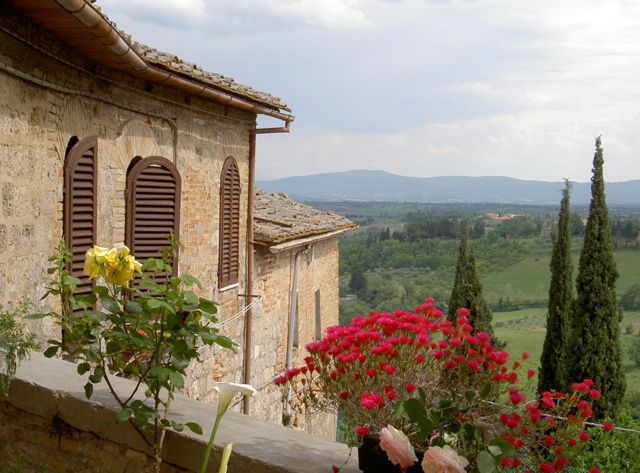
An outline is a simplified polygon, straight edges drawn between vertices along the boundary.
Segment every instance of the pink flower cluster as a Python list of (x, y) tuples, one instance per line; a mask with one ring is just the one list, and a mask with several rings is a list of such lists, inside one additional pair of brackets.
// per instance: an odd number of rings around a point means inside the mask
[[(541, 473), (564, 471), (574, 448), (590, 439), (583, 429), (585, 420), (591, 415), (589, 400), (600, 396), (590, 380), (575, 384), (571, 394), (545, 393), (540, 401), (527, 402), (518, 372), (523, 367), (520, 360), (509, 364), (509, 353), (493, 347), (488, 333), (474, 331), (468, 320), (469, 310), (460, 308), (456, 324), (446, 320), (430, 298), (423, 304), (414, 311), (372, 312), (366, 317), (355, 317), (349, 325), (330, 327), (323, 338), (305, 345), (309, 355), (304, 359), (305, 365), (290, 370), (275, 379), (275, 383), (284, 387), (290, 385), (297, 396), (293, 404), (300, 409), (339, 410), (358, 437), (378, 433), (389, 424), (407, 432), (416, 432), (407, 420), (399, 421), (397, 417), (398, 405), (410, 399), (444, 400), (460, 408), (456, 418), (449, 424), (442, 422), (435, 427), (427, 442), (455, 433), (447, 429), (466, 424), (481, 425), (487, 435), (508, 442), (514, 447), (513, 454), (502, 457), (499, 467), (523, 472), (525, 459), (535, 458)], [(478, 447), (459, 444), (462, 454), (473, 464), (479, 452)], [(529, 369), (523, 380), (534, 378), (536, 371)], [(557, 422), (557, 415), (567, 420)], [(522, 361), (529, 357), (524, 352)]]

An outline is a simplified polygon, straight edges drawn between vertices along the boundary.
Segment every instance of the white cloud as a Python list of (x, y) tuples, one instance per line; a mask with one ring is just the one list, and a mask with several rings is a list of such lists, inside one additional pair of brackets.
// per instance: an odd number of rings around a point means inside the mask
[(364, 11), (364, 2), (369, 0), (101, 0), (100, 4), (109, 12), (123, 13), (136, 20), (166, 27), (189, 28), (198, 27), (212, 35), (243, 34), (284, 29), (297, 29), (303, 26), (309, 26), (330, 29), (336, 28), (360, 29), (372, 26)]
[(112, 13), (123, 13), (138, 21), (158, 24), (164, 26), (183, 28), (188, 28), (199, 22), (204, 18), (205, 10), (205, 0), (100, 0), (100, 6), (104, 7), (108, 15)]
[(268, 3), (270, 3), (272, 11), (277, 14), (296, 20), (301, 20), (310, 25), (328, 28), (362, 28), (371, 26), (370, 22), (367, 18), (362, 8), (362, 2), (357, 0), (272, 0)]

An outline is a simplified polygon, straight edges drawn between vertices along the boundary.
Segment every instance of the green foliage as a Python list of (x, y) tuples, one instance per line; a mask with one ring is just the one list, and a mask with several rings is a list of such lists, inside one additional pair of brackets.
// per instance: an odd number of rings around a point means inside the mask
[[(183, 387), (187, 368), (191, 362), (199, 360), (198, 346), (217, 344), (225, 348), (233, 348), (233, 342), (219, 334), (215, 324), (216, 305), (212, 301), (198, 297), (190, 288), (201, 284), (191, 275), (172, 276), (172, 257), (175, 243), (170, 241), (171, 247), (163, 252), (163, 259), (147, 259), (142, 267), (143, 277), (132, 289), (114, 284), (96, 285), (91, 296), (82, 299), (73, 295), (77, 279), (69, 277), (64, 265), (68, 252), (60, 247), (52, 259), (52, 280), (47, 294), (61, 297), (63, 312), (50, 314), (60, 322), (64, 330), (64, 341), (51, 340), (45, 356), (51, 357), (60, 352), (70, 355), (77, 361), (77, 373), (87, 379), (83, 389), (88, 399), (92, 396), (95, 386), (104, 382), (121, 409), (116, 417), (117, 422), (130, 422), (146, 443), (154, 449), (158, 468), (165, 428), (182, 431), (184, 424), (167, 419), (169, 407), (175, 392)], [(137, 382), (130, 393), (117, 393), (111, 382), (113, 376), (123, 376)], [(194, 424), (186, 424), (190, 429)]]
[(640, 219), (637, 217), (623, 216), (625, 217), (616, 217), (611, 220), (611, 230), (613, 238), (620, 238), (626, 240), (637, 240), (640, 229)]
[(628, 349), (629, 356), (633, 361), (636, 367), (640, 367), (640, 337), (634, 337), (632, 342)]
[(527, 215), (522, 215), (503, 222), (496, 228), (495, 232), (505, 239), (510, 238), (526, 238), (538, 236), (543, 226), (542, 220), (540, 218)]
[(577, 280), (577, 296), (572, 318), (570, 347), (567, 352), (567, 372), (569, 381), (578, 381), (591, 376), (602, 393), (602, 397), (594, 402), (594, 417), (598, 419), (615, 415), (620, 409), (626, 386), (620, 342), (620, 324), (622, 316), (618, 306), (615, 286), (618, 275), (613, 254), (613, 247), (605, 198), (603, 171), (603, 152), (599, 136), (596, 141), (596, 150), (593, 162), (592, 195), (584, 242), (580, 258)]
[[(634, 432), (622, 431), (605, 432), (601, 427), (594, 427), (588, 431), (593, 440), (591, 448), (585, 449), (577, 459), (576, 466), (584, 468), (584, 471), (589, 471), (589, 465), (598, 465), (601, 471), (606, 473), (627, 472), (631, 473), (637, 470), (640, 463), (640, 435)], [(614, 426), (629, 429), (640, 430), (640, 423), (632, 418), (629, 410), (623, 409), (614, 422)]]
[(358, 295), (362, 297), (367, 294), (367, 279), (364, 273), (361, 269), (355, 268), (351, 271), (351, 277), (349, 283), (349, 290)]
[[(373, 216), (384, 220), (379, 227), (361, 229), (340, 238), (340, 268), (341, 290), (340, 319), (342, 324), (347, 323), (355, 315), (367, 314), (369, 310), (384, 311), (400, 307), (410, 309), (422, 303), (426, 292), (433, 297), (445, 312), (452, 287), (458, 247), (458, 241), (441, 237), (409, 241), (402, 224), (408, 224), (407, 212), (413, 212), (412, 219), (424, 218), (431, 222), (447, 219), (459, 222), (466, 211), (470, 218), (470, 241), (472, 226), (484, 222), (488, 232), (473, 243), (479, 277), (482, 281), (484, 297), (496, 316), (496, 311), (547, 307), (549, 290), (549, 260), (552, 250), (552, 242), (547, 232), (557, 225), (558, 207), (514, 206), (502, 206), (498, 204), (418, 204), (412, 203), (347, 202), (324, 204), (326, 208), (338, 209), (344, 213)], [(480, 212), (530, 214), (534, 222), (543, 222), (543, 230), (540, 236), (533, 238), (502, 238)], [(623, 291), (640, 280), (640, 251), (634, 246), (620, 247), (614, 252), (621, 277), (617, 284), (618, 289)], [(347, 299), (349, 277), (354, 269), (362, 270), (367, 280), (367, 294), (358, 294), (358, 300)], [(572, 208), (571, 220), (572, 234), (574, 226), (584, 229), (581, 214), (586, 214), (587, 209)], [(572, 259), (576, 268), (583, 240), (572, 235)], [(389, 226), (393, 231), (391, 240), (380, 242), (380, 235)], [(636, 218), (639, 210), (633, 208), (615, 209)], [(544, 336), (544, 323), (541, 323), (540, 333)]]
[(3, 369), (3, 373), (0, 373), (0, 394), (7, 398), (9, 394), (9, 386), (11, 378), (15, 373), (19, 363), (29, 355), (30, 350), (37, 347), (34, 334), (26, 332), (21, 321), (31, 310), (32, 304), (29, 300), (23, 299), (14, 310), (0, 312), (0, 365)]
[(634, 284), (627, 289), (620, 298), (620, 306), (625, 310), (640, 310), (640, 284)]
[(454, 239), (458, 238), (459, 230), (458, 219), (446, 216), (420, 212), (409, 212), (406, 217), (406, 223), (404, 226), (404, 232), (408, 241), (416, 241), (435, 238)]
[(568, 179), (565, 183), (559, 216), (557, 236), (555, 238), (550, 267), (551, 271), (545, 341), (544, 342), (538, 381), (538, 391), (564, 390), (566, 386), (566, 375), (564, 367), (564, 359), (568, 346), (570, 331), (571, 310), (574, 302), (570, 231), (570, 193), (571, 185)]
[(585, 228), (583, 221), (582, 216), (576, 213), (571, 213), (569, 221), (570, 230), (571, 236), (580, 236), (580, 237), (584, 236)]
[(457, 316), (457, 310), (464, 307), (470, 310), (468, 318), (475, 331), (481, 331), (489, 333), (495, 345), (495, 338), (492, 325), (492, 314), (484, 297), (482, 287), (478, 275), (473, 251), (468, 242), (468, 227), (465, 221), (461, 230), (461, 238), (454, 278), (454, 283), (449, 302), (448, 319), (454, 322)]

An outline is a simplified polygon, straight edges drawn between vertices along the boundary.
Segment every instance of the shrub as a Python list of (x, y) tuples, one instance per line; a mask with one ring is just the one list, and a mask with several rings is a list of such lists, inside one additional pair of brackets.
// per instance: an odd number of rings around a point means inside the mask
[[(620, 472), (632, 472), (637, 471), (640, 460), (640, 434), (622, 430), (616, 430), (606, 433), (601, 428), (595, 427), (588, 430), (593, 439), (592, 446), (584, 451), (577, 459), (576, 466), (584, 468), (588, 472), (588, 465), (597, 464), (603, 472), (611, 473)], [(629, 409), (623, 409), (621, 413), (616, 419), (616, 427), (640, 430), (640, 423), (633, 418)]]
[(9, 386), (11, 377), (15, 374), (18, 364), (29, 355), (30, 350), (37, 347), (34, 334), (26, 332), (20, 320), (28, 314), (32, 306), (31, 302), (27, 299), (23, 299), (14, 310), (0, 312), (0, 367), (2, 367), (4, 372), (0, 374), (0, 393), (6, 397), (8, 397)]

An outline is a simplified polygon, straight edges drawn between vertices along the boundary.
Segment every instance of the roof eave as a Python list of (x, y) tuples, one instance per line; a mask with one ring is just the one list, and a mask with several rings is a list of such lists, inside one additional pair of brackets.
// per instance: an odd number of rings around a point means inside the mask
[[(61, 34), (62, 38), (72, 46), (101, 65), (113, 69), (123, 71), (150, 81), (170, 86), (192, 95), (199, 96), (227, 106), (257, 114), (270, 116), (285, 122), (287, 130), (296, 117), (288, 113), (289, 109), (260, 101), (254, 98), (231, 93), (207, 83), (187, 78), (175, 72), (157, 67), (139, 55), (113, 24), (106, 19), (93, 5), (83, 0), (10, 0), (12, 4), (46, 27)], [(60, 32), (61, 27), (69, 27), (72, 31)], [(78, 34), (76, 27), (81, 31), (87, 31), (92, 34)], [(77, 23), (67, 21), (70, 15)], [(60, 8), (51, 8), (57, 4)]]
[(316, 243), (320, 241), (335, 237), (352, 230), (356, 229), (358, 225), (355, 225), (324, 233), (305, 237), (303, 238), (297, 238), (276, 244), (260, 241), (254, 241), (254, 244), (267, 247), (269, 248), (270, 253), (277, 253)]

